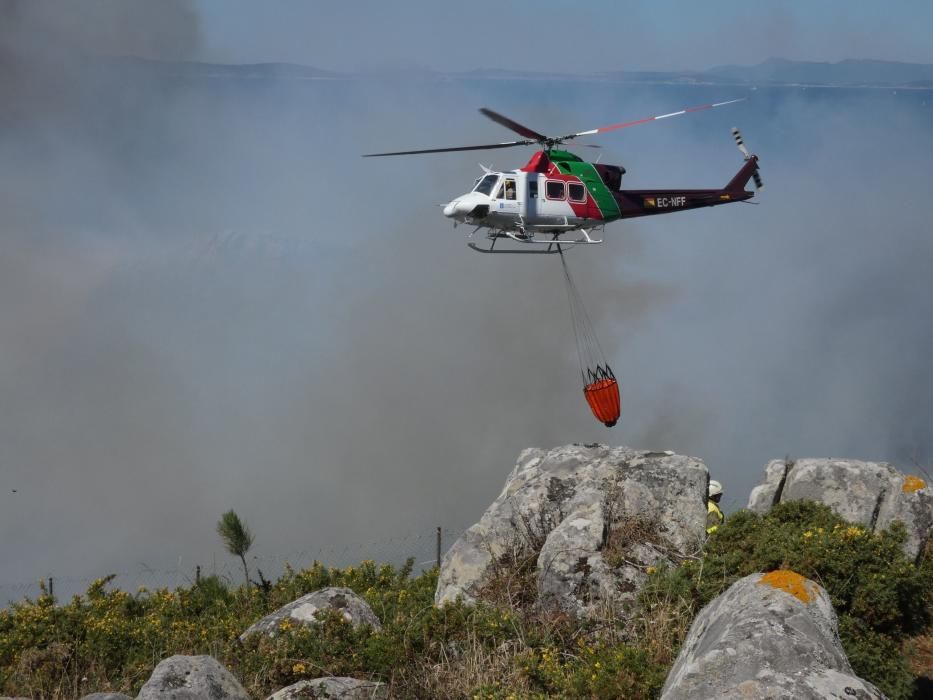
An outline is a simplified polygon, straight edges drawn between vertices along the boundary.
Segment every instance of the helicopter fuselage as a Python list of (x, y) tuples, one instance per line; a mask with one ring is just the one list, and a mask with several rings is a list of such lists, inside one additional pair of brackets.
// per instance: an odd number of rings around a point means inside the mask
[(458, 222), (490, 229), (490, 235), (529, 237), (539, 234), (557, 234), (600, 227), (613, 220), (662, 214), (747, 200), (755, 195), (743, 188), (757, 169), (757, 157), (751, 156), (736, 175), (724, 188), (702, 189), (625, 190), (621, 187), (625, 169), (620, 166), (587, 162), (567, 151), (541, 151), (535, 153), (523, 168), (504, 172), (489, 171), (475, 182), (473, 189), (444, 206), (444, 215)]

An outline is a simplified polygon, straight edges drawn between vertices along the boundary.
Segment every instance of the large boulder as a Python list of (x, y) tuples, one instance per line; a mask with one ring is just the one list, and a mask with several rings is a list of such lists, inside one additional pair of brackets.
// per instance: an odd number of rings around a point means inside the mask
[(859, 700), (884, 698), (878, 689), (855, 675), (838, 640), (837, 621), (826, 591), (815, 583), (791, 571), (776, 571), (768, 574), (753, 574), (738, 581), (699, 613), (669, 674), (662, 693), (662, 700), (693, 700), (697, 698), (792, 698), (798, 700), (821, 700), (828, 698)]
[(158, 664), (149, 679), (142, 687), (136, 700), (249, 700), (249, 695), (232, 674), (211, 656), (189, 656), (178, 655), (167, 658)]
[(319, 613), (327, 611), (336, 611), (349, 623), (355, 626), (368, 625), (375, 630), (381, 630), (381, 623), (366, 601), (349, 588), (339, 587), (328, 587), (305, 595), (267, 615), (256, 622), (240, 635), (241, 640), (257, 632), (266, 634), (273, 638), (285, 626), (289, 624), (305, 625), (319, 623)]
[(469, 603), (489, 596), (503, 576), (513, 578), (523, 565), (534, 568), (528, 585), (541, 605), (555, 605), (575, 615), (585, 615), (606, 604), (624, 610), (647, 578), (647, 569), (697, 552), (705, 539), (707, 469), (701, 460), (667, 452), (653, 452), (601, 445), (569, 445), (548, 450), (528, 449), (522, 452), (500, 495), (479, 520), (456, 541), (443, 559), (435, 599), (438, 605), (460, 598)]
[(383, 700), (389, 697), (386, 685), (376, 681), (366, 681), (348, 677), (325, 677), (312, 680), (304, 680), (282, 689), (270, 696), (267, 700), (317, 700), (326, 698), (330, 700)]
[(873, 531), (885, 530), (896, 520), (905, 524), (908, 536), (903, 549), (910, 558), (917, 558), (933, 532), (933, 489), (920, 478), (903, 474), (888, 464), (845, 459), (802, 459), (798, 460), (774, 460), (765, 467), (765, 481), (751, 492), (748, 508), (762, 515), (777, 503), (796, 500), (811, 500), (826, 504), (846, 520), (862, 524)]

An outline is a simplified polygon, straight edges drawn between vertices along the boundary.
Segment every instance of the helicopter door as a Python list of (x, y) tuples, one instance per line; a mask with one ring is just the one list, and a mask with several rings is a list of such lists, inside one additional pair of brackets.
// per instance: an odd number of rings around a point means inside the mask
[(513, 216), (518, 217), (521, 212), (520, 200), (518, 196), (517, 178), (513, 176), (506, 176), (502, 180), (496, 194), (496, 201), (495, 209), (500, 215)]
[(524, 217), (527, 222), (532, 222), (538, 216), (538, 199), (539, 195), (538, 188), (538, 173), (526, 173), (524, 176), (525, 183), (524, 202), (525, 206)]

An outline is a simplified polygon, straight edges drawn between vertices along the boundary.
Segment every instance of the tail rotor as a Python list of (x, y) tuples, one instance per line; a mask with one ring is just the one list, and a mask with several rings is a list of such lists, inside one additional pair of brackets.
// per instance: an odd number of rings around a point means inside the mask
[(741, 134), (737, 127), (733, 127), (731, 131), (736, 143), (737, 147), (747, 161), (750, 157), (750, 154), (745, 144)]
[[(737, 147), (747, 161), (752, 157), (744, 142), (742, 135), (738, 128), (734, 127), (731, 130)], [(752, 177), (754, 181), (756, 190), (761, 190), (763, 187), (763, 182), (757, 166), (753, 172)]]

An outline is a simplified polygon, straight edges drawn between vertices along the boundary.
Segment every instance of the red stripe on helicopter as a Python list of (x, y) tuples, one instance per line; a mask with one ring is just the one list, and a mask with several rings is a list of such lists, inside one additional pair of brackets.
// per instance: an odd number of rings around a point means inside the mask
[(570, 200), (569, 193), (569, 185), (566, 193), (567, 201), (576, 217), (588, 219), (604, 219), (603, 215), (595, 200), (589, 190), (579, 177), (571, 174), (563, 174), (554, 162), (550, 162), (546, 177), (550, 179), (563, 181), (567, 183), (578, 183), (583, 185), (586, 196), (586, 201), (582, 202), (577, 202)]
[(531, 173), (544, 173), (549, 179), (560, 180), (568, 183), (573, 182), (584, 184), (587, 196), (586, 202), (574, 202), (569, 200), (569, 191), (567, 200), (576, 216), (581, 218), (598, 219), (604, 218), (601, 210), (586, 185), (576, 176), (563, 174), (550, 158), (545, 151), (536, 151), (526, 165), (520, 170)]
[(549, 165), (551, 165), (550, 161), (545, 151), (536, 151), (528, 162), (521, 170), (527, 172), (533, 172), (546, 173)]

